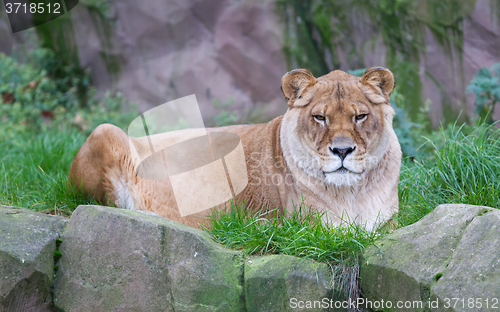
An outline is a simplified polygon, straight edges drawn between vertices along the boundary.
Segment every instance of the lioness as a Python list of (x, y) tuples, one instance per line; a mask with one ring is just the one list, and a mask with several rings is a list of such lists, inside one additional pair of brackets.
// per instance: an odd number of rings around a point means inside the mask
[[(352, 220), (365, 225), (369, 231), (385, 221), (398, 210), (398, 185), (402, 152), (392, 125), (394, 111), (388, 103), (394, 84), (393, 74), (385, 68), (375, 67), (367, 70), (361, 78), (338, 70), (317, 78), (305, 69), (292, 70), (282, 77), (281, 87), (288, 104), (288, 112), (267, 123), (252, 125), (240, 125), (208, 129), (236, 133), (242, 140), (249, 182), (243, 191), (234, 198), (236, 202), (246, 201), (247, 206), (257, 210), (263, 207), (284, 207), (288, 212), (303, 199), (308, 208), (325, 210), (324, 218), (338, 223), (345, 214)], [(151, 211), (172, 220), (196, 227), (202, 223), (207, 224), (208, 211), (195, 215), (180, 217), (169, 179), (163, 180), (142, 179), (137, 174), (129, 146), (129, 137), (120, 129), (107, 123), (97, 127), (77, 153), (70, 170), (69, 181), (103, 203), (139, 210)], [(166, 145), (172, 138), (171, 132), (168, 136), (156, 135), (153, 139)], [(133, 141), (138, 147), (142, 144), (140, 138)]]

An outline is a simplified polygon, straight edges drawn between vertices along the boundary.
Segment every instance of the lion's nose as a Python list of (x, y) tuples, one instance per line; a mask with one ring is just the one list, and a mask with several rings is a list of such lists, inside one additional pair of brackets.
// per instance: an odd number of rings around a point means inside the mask
[(338, 155), (342, 161), (351, 153), (355, 150), (356, 147), (342, 148), (333, 148), (329, 147), (330, 151), (335, 155)]

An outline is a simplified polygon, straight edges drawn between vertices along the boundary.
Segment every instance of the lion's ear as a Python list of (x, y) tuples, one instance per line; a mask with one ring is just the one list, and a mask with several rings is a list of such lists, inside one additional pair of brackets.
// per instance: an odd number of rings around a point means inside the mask
[(289, 106), (292, 106), (296, 99), (300, 97), (304, 90), (308, 87), (314, 85), (318, 80), (313, 76), (311, 72), (306, 69), (296, 69), (287, 73), (282, 77), (281, 82), (281, 86), (283, 93), (287, 100)]
[[(374, 67), (367, 69), (363, 75), (360, 79), (361, 83), (369, 86), (375, 89), (376, 92), (382, 95), (386, 100), (382, 102), (388, 102), (390, 99), (390, 95), (392, 92), (395, 84), (394, 79), (392, 72), (387, 69), (380, 67)], [(374, 103), (381, 102), (380, 100), (376, 101), (376, 96), (374, 96)]]

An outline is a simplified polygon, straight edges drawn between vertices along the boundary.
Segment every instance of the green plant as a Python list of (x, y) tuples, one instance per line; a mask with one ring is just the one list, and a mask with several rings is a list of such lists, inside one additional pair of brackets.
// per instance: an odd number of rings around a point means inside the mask
[[(220, 211), (214, 211), (211, 216), (211, 229), (204, 229), (209, 232), (215, 240), (229, 248), (241, 249), (247, 254), (283, 254), (292, 255), (324, 262), (352, 265), (356, 264), (359, 256), (364, 247), (374, 242), (379, 234), (372, 232), (368, 232), (361, 226), (344, 216), (339, 226), (321, 221), (322, 213), (317, 211), (312, 211), (301, 202), (292, 212), (284, 212), (281, 216), (276, 209), (266, 209), (264, 206), (261, 210), (250, 212), (244, 204), (236, 205), (232, 203), (228, 209)], [(267, 217), (277, 215), (277, 217)]]
[(402, 164), (399, 188), (400, 200), (400, 209), (397, 219), (402, 226), (411, 224), (419, 220), (439, 204), (454, 203), (460, 203), (500, 208), (500, 130), (493, 125), (489, 125), (483, 122), (476, 127), (464, 125), (459, 127), (455, 124), (432, 135), (426, 142), (431, 151), (425, 159), (412, 161), (407, 159)]
[(393, 119), (393, 127), (401, 147), (404, 157), (408, 156), (412, 157), (423, 156), (425, 150), (421, 146), (424, 142), (423, 135), (427, 133), (428, 122), (427, 115), (430, 103), (426, 103), (420, 110), (418, 114), (413, 116), (413, 122), (408, 116), (407, 102), (405, 97), (396, 88), (391, 95), (390, 104), (393, 108), (396, 114)]
[[(39, 128), (47, 121), (56, 117), (54, 116), (62, 110), (69, 111), (75, 111), (79, 106), (78, 87), (75, 85), (77, 78), (66, 77), (61, 80), (52, 78), (44, 66), (48, 67), (54, 56), (48, 49), (36, 49), (29, 54), (28, 63), (21, 63), (12, 57), (0, 53), (0, 92), (2, 96), (2, 105), (0, 109), (0, 115), (7, 116), (12, 124), (23, 124), (34, 129)], [(5, 124), (2, 128), (5, 130)]]
[[(0, 92), (1, 96), (0, 115), (7, 122), (2, 125), (0, 131), (4, 139), (8, 136), (7, 132), (12, 133), (27, 128), (38, 131), (49, 127), (53, 124), (67, 124), (88, 132), (100, 123), (111, 122), (123, 128), (136, 114), (135, 106), (131, 106), (120, 93), (112, 94), (108, 91), (102, 99), (98, 98), (96, 89), (90, 85), (90, 73), (87, 69), (83, 75), (71, 65), (66, 66), (60, 62), (52, 51), (44, 48), (38, 48), (29, 52), (23, 64), (15, 58), (0, 53)], [(84, 92), (85, 103), (81, 102), (81, 92)], [(130, 110), (125, 113), (124, 109), (130, 105)]]
[(496, 104), (500, 102), (500, 62), (493, 65), (489, 68), (483, 67), (476, 73), (467, 88), (467, 94), (475, 93), (476, 97), (474, 104), (475, 106), (475, 114), (477, 114), (479, 118), (489, 124), (493, 123), (493, 117), (492, 117), (494, 110)]
[(216, 109), (220, 110), (218, 114), (214, 118), (215, 126), (222, 126), (233, 125), (240, 121), (241, 121), (241, 117), (236, 110), (229, 110), (229, 108), (232, 104), (235, 101), (231, 98), (224, 102), (214, 98), (213, 102)]
[(67, 176), (71, 162), (79, 149), (93, 129), (98, 125), (105, 122), (112, 123), (124, 129), (139, 114), (132, 108), (128, 111), (123, 111), (129, 105), (124, 97), (118, 93), (114, 95), (108, 92), (103, 99), (96, 98), (96, 90), (89, 84), (84, 96), (88, 99), (85, 106), (80, 106), (77, 83), (82, 77), (68, 68), (59, 70), (69, 75), (63, 78), (54, 77), (49, 74), (51, 68), (55, 68), (62, 65), (51, 66), (51, 52), (44, 49), (37, 49), (29, 54), (24, 64), (11, 57), (0, 54), (0, 92), (2, 96), (0, 104), (0, 149), (3, 153), (0, 157), (0, 204), (24, 207), (39, 211), (57, 214), (69, 214), (80, 204), (95, 203), (95, 201), (72, 189), (68, 189)]

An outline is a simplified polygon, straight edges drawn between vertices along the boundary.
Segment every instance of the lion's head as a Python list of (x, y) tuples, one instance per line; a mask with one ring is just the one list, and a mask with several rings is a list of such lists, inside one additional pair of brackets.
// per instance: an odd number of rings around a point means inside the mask
[(366, 174), (377, 166), (387, 150), (390, 142), (395, 136), (392, 126), (392, 119), (395, 112), (388, 103), (390, 95), (394, 87), (394, 76), (389, 70), (378, 67), (367, 69), (362, 78), (337, 70), (318, 78), (314, 77), (307, 69), (295, 69), (282, 77), (282, 90), (288, 102), (289, 108), (283, 119), (281, 137), (284, 148), (285, 160), (292, 161), (310, 176), (332, 186), (350, 186), (364, 181)]

